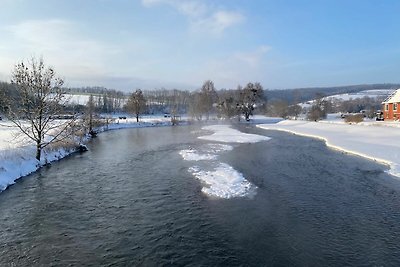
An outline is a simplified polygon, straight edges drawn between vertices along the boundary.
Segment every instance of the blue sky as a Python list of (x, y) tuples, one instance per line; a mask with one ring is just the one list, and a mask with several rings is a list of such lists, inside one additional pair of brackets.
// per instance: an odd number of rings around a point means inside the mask
[(241, 0), (125, 0), (0, 0), (0, 80), (9, 80), (13, 65), (19, 61), (42, 56), (47, 64), (55, 67), (58, 74), (64, 78), (67, 86), (101, 86), (128, 91), (138, 88), (147, 89), (159, 88), (198, 89), (207, 78), (213, 80), (217, 88), (235, 88), (250, 81), (260, 81), (265, 88), (289, 88), (327, 86), (369, 83), (400, 82), (400, 0)]

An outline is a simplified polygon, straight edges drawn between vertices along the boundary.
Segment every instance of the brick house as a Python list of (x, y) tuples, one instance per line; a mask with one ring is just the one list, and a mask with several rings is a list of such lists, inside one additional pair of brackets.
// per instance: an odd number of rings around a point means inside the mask
[(384, 120), (400, 120), (400, 89), (397, 89), (397, 90), (390, 94), (382, 104), (383, 106), (382, 110), (383, 112), (383, 116)]

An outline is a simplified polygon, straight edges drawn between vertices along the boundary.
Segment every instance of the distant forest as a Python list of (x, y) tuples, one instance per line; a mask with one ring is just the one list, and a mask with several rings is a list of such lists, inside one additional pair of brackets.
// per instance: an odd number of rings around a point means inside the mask
[[(400, 88), (400, 84), (386, 83), (381, 84), (366, 84), (342, 86), (326, 87), (297, 88), (289, 89), (264, 89), (264, 95), (267, 101), (271, 101), (280, 100), (288, 102), (290, 104), (300, 103), (314, 99), (317, 95), (328, 96), (339, 94), (351, 93), (355, 93), (366, 90), (385, 89), (396, 89)], [(67, 88), (66, 92), (74, 94), (90, 94), (101, 95), (112, 92), (118, 92), (122, 95), (127, 95), (132, 92), (126, 93), (120, 91), (97, 86), (98, 87)], [(165, 89), (161, 88), (161, 89), (148, 90), (144, 91), (146, 95), (156, 94), (162, 91), (169, 92), (166, 94), (174, 94), (170, 92), (182, 91), (189, 94), (190, 90)]]
[[(273, 89), (264, 89), (260, 96), (264, 106), (261, 112), (276, 115), (280, 113), (273, 110), (275, 105), (283, 103), (289, 107), (293, 105), (315, 99), (338, 94), (355, 93), (366, 90), (383, 89), (395, 89), (400, 88), (400, 84), (372, 84), (326, 87), (286, 89), (275, 90)], [(143, 91), (143, 96), (146, 101), (146, 109), (145, 113), (150, 114), (170, 113), (189, 114), (198, 114), (202, 108), (197, 105), (201, 99), (203, 87), (194, 91), (170, 89), (156, 89)], [(65, 93), (70, 94), (89, 95), (93, 95), (95, 103), (96, 112), (106, 113), (125, 112), (128, 99), (136, 89), (129, 92), (125, 92), (118, 90), (97, 86), (93, 87), (87, 87), (65, 88)], [(210, 111), (215, 113), (218, 109), (226, 109), (225, 112), (231, 113), (235, 111), (230, 110), (234, 104), (238, 105), (242, 88), (232, 89), (228, 90), (224, 89), (217, 90), (212, 83), (212, 91), (215, 91), (214, 95), (209, 97), (219, 106), (214, 108)], [(15, 94), (12, 83), (0, 82), (0, 95), (10, 95)], [(86, 109), (84, 105), (76, 105), (68, 108), (70, 112), (82, 112)], [(380, 102), (375, 101), (374, 105), (375, 109), (379, 109)], [(0, 110), (6, 107), (0, 98)], [(359, 109), (363, 109), (362, 105), (358, 103)], [(342, 111), (351, 110), (347, 108)], [(366, 105), (371, 107), (371, 104)]]

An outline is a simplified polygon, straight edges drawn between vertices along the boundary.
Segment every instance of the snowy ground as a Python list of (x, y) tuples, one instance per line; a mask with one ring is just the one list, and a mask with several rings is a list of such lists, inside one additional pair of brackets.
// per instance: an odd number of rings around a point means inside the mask
[[(325, 97), (323, 99), (330, 100), (347, 101), (353, 99), (357, 99), (366, 97), (373, 98), (379, 98), (377, 97), (385, 98), (391, 94), (394, 90), (395, 89), (377, 89), (373, 90), (366, 90), (355, 93), (338, 94)], [(314, 101), (315, 100), (313, 100), (301, 103), (298, 104), (303, 108), (307, 108), (307, 109), (311, 107)]]
[(282, 121), (276, 124), (262, 124), (257, 126), (261, 128), (272, 130), (278, 130), (290, 132), (300, 135), (317, 138), (325, 140), (328, 146), (346, 152), (384, 163), (390, 166), (389, 173), (396, 176), (400, 177), (400, 144), (399, 140), (400, 132), (400, 122), (395, 122), (391, 123), (370, 121), (365, 122), (358, 125), (352, 124), (352, 125), (344, 123), (340, 120), (336, 121), (332, 119), (320, 122), (298, 121)]
[(366, 90), (355, 93), (353, 93), (339, 94), (326, 97), (326, 99), (334, 100), (333, 99), (341, 100), (345, 101), (346, 100), (361, 98), (366, 97), (374, 98), (381, 97), (385, 97), (389, 95), (389, 94), (395, 90), (392, 89), (377, 89), (373, 90)]

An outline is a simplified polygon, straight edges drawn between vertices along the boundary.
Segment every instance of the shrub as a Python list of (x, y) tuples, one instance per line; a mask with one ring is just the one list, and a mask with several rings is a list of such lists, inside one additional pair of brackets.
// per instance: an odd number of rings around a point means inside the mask
[(362, 122), (364, 117), (363, 114), (356, 114), (354, 115), (349, 115), (345, 117), (345, 122), (350, 123), (357, 123)]

